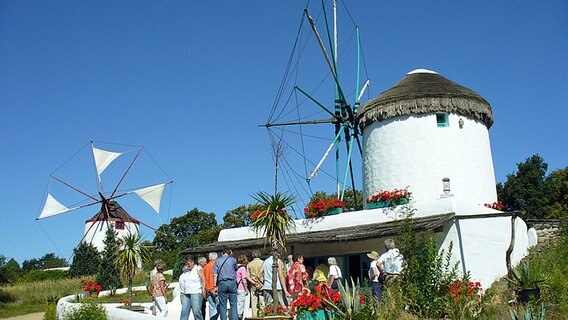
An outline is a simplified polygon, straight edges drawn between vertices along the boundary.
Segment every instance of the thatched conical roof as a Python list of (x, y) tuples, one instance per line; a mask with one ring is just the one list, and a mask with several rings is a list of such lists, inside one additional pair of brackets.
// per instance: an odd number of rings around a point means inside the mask
[(359, 122), (362, 129), (374, 122), (405, 115), (439, 112), (455, 113), (482, 121), (489, 128), (493, 123), (493, 119), (491, 106), (485, 99), (475, 92), (447, 79), (435, 72), (423, 69), (418, 69), (409, 73), (395, 85), (364, 105), (358, 114)]
[(139, 221), (131, 216), (125, 209), (121, 207), (119, 203), (115, 201), (108, 201), (108, 213), (107, 210), (107, 206), (104, 202), (101, 206), (101, 210), (100, 210), (90, 219), (86, 221), (89, 222), (110, 220), (116, 220), (120, 221), (127, 222), (139, 223)]

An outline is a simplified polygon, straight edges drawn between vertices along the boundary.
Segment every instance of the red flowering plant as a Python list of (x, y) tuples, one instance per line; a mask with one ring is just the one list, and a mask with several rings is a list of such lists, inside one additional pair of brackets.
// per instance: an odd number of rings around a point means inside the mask
[(465, 319), (474, 318), (481, 312), (482, 302), (482, 288), (480, 282), (471, 282), (467, 277), (461, 280), (459, 279), (455, 280), (449, 287), (446, 294), (447, 310), (451, 319)]
[(305, 216), (311, 218), (315, 218), (323, 216), (327, 212), (332, 209), (337, 208), (344, 208), (345, 204), (342, 200), (335, 198), (329, 199), (325, 198), (323, 199), (312, 199), (304, 209)]
[(306, 289), (303, 290), (296, 300), (293, 301), (291, 305), (291, 314), (298, 314), (308, 312), (316, 312), (319, 310), (331, 311), (334, 307), (334, 305), (342, 305), (342, 300), (339, 291), (331, 291), (327, 284), (317, 284), (313, 291)]
[(500, 201), (497, 201), (490, 204), (491, 203), (485, 203), (484, 206), (490, 208), (497, 210), (498, 210), (502, 211), (505, 207), (504, 203)]
[(129, 306), (131, 305), (129, 300), (122, 297), (120, 297), (119, 300), (119, 302), (125, 306)]
[(82, 279), (81, 282), (83, 289), (84, 292), (90, 294), (94, 294), (98, 295), (98, 294), (102, 289), (102, 287), (94, 281), (92, 280), (88, 280)]
[(261, 317), (278, 315), (279, 316), (287, 316), (291, 315), (290, 309), (287, 307), (279, 305), (276, 309), (274, 307), (270, 306), (263, 309), (259, 310), (258, 315)]
[(370, 197), (366, 199), (367, 203), (376, 202), (392, 202), (394, 203), (399, 202), (405, 199), (410, 199), (411, 193), (406, 189), (395, 189), (391, 191), (385, 190), (374, 194)]

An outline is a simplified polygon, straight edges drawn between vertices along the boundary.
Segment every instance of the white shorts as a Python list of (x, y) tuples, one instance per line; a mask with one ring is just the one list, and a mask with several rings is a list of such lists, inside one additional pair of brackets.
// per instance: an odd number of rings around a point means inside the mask
[(168, 308), (166, 300), (164, 296), (156, 296), (158, 297), (154, 297), (154, 303), (156, 310), (156, 316), (162, 317), (166, 317), (168, 313)]

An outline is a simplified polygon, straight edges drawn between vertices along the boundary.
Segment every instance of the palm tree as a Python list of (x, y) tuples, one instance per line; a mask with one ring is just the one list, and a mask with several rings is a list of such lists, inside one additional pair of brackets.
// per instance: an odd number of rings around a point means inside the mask
[(275, 311), (278, 306), (277, 290), (278, 266), (279, 253), (286, 248), (286, 233), (294, 230), (295, 226), (294, 222), (291, 216), (287, 213), (286, 208), (294, 204), (295, 200), (293, 196), (280, 193), (270, 195), (265, 192), (261, 191), (251, 196), (263, 207), (251, 215), (252, 229), (265, 238), (264, 245), (270, 244), (273, 258), (272, 275), (272, 284), (273, 304)]
[(138, 263), (141, 262), (149, 261), (150, 259), (151, 246), (143, 244), (141, 236), (137, 233), (128, 233), (121, 238), (123, 243), (115, 259), (115, 263), (121, 271), (122, 275), (127, 278), (128, 286), (128, 301), (132, 304), (132, 280), (138, 267)]

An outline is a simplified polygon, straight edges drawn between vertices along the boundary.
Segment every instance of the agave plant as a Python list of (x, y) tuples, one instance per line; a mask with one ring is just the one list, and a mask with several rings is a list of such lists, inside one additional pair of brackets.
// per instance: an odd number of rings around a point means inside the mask
[(295, 226), (292, 217), (287, 213), (286, 208), (294, 204), (295, 200), (293, 196), (280, 193), (270, 195), (265, 192), (261, 191), (251, 196), (263, 207), (252, 214), (251, 215), (251, 228), (264, 237), (264, 245), (270, 244), (273, 257), (272, 287), (273, 297), (273, 305), (275, 310), (278, 306), (277, 291), (277, 284), (274, 280), (278, 278), (278, 265), (279, 253), (286, 248), (286, 234), (293, 231)]
[(541, 306), (536, 306), (534, 310), (529, 306), (524, 310), (518, 311), (514, 309), (510, 309), (509, 312), (509, 316), (511, 320), (544, 320), (546, 314), (545, 309), (543, 304), (539, 305)]
[(361, 306), (360, 295), (360, 290), (359, 279), (356, 284), (351, 277), (350, 280), (351, 284), (351, 288), (346, 280), (345, 285), (340, 281), (338, 284), (340, 297), (345, 308), (345, 310), (343, 310), (334, 303), (328, 299), (324, 299), (335, 311), (339, 316), (341, 318), (349, 319), (353, 319), (353, 316), (360, 310)]
[(512, 270), (512, 279), (507, 279), (518, 289), (526, 289), (537, 288), (539, 284), (545, 280), (539, 269), (533, 264), (528, 261), (522, 261), (517, 267)]

